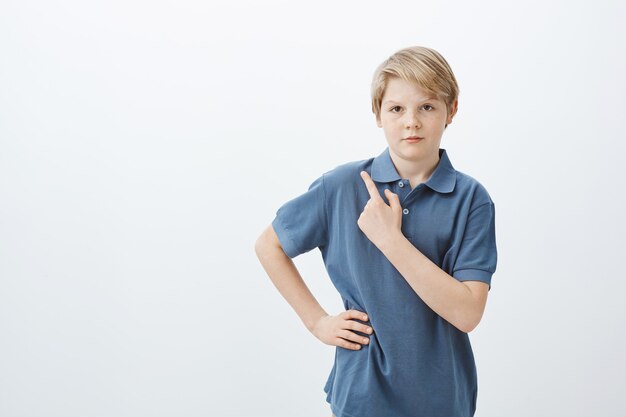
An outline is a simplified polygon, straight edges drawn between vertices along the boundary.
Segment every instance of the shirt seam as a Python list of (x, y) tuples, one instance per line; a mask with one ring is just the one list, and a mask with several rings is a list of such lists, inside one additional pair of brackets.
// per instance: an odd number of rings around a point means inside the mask
[(284, 222), (283, 222), (281, 217), (278, 217), (278, 220), (281, 226), (285, 231), (287, 237), (291, 243), (292, 247), (294, 248), (296, 252), (300, 252), (300, 248), (298, 244), (292, 237), (291, 232)]
[(462, 268), (458, 269), (455, 269), (452, 273), (464, 270), (476, 270), (491, 273), (493, 274), (494, 272), (491, 271), (491, 270), (479, 268)]
[(494, 203), (490, 202), (486, 202), (471, 210), (468, 216), (468, 217), (475, 211), (484, 206), (488, 205), (492, 205)]

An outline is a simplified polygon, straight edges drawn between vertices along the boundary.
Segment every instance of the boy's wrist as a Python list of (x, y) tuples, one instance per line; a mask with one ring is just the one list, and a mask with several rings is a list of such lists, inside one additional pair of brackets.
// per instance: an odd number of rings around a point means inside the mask
[(406, 238), (399, 229), (397, 232), (390, 233), (385, 240), (380, 243), (379, 249), (384, 253), (388, 251), (393, 249), (401, 240)]
[(328, 316), (328, 312), (327, 314), (323, 309), (322, 311), (317, 313), (318, 314), (313, 315), (308, 318), (303, 320), (304, 323), (307, 329), (312, 333), (314, 329), (319, 320), (324, 317)]

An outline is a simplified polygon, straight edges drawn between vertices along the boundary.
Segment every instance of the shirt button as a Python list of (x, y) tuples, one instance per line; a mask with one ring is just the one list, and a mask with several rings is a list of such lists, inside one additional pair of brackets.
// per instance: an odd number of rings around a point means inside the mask
[(404, 184), (402, 180), (400, 181), (399, 182), (399, 187), (404, 187)]
[(403, 211), (404, 214), (408, 214), (409, 212), (410, 211), (406, 208), (404, 208)]

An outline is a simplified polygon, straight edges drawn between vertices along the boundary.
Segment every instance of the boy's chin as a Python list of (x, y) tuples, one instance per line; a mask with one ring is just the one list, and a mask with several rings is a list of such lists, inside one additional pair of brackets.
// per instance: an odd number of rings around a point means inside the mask
[(436, 154), (438, 155), (439, 147), (432, 147), (431, 144), (423, 143), (423, 140), (417, 143), (410, 143), (403, 141), (398, 142), (400, 143), (389, 144), (390, 150), (406, 159), (420, 160)]

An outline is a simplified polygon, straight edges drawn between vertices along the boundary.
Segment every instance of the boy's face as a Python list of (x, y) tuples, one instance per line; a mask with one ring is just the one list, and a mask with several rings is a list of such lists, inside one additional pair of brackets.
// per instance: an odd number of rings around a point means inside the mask
[[(446, 103), (419, 86), (396, 77), (392, 77), (388, 81), (381, 103), (380, 117), (376, 119), (378, 127), (382, 127), (391, 152), (403, 159), (417, 162), (429, 160), (434, 157), (438, 157), (438, 152), (441, 140), (446, 124), (450, 124), (458, 106), (458, 100), (454, 101), (450, 113), (446, 108)], [(405, 139), (415, 136), (423, 138), (417, 141), (409, 141)]]

